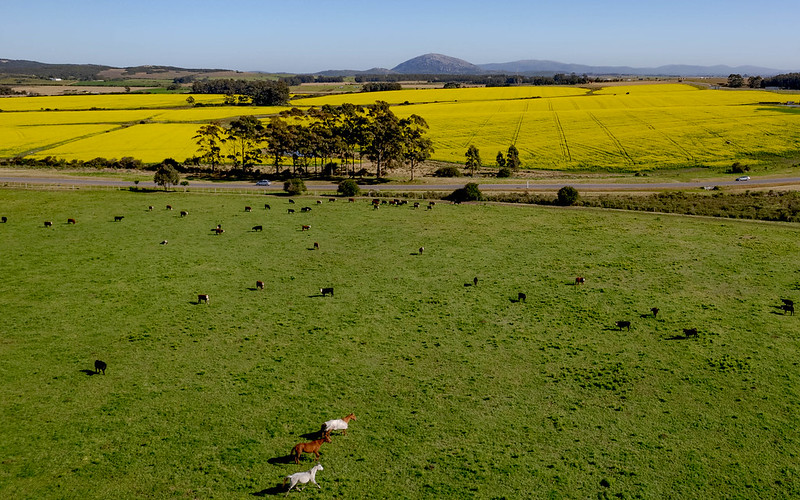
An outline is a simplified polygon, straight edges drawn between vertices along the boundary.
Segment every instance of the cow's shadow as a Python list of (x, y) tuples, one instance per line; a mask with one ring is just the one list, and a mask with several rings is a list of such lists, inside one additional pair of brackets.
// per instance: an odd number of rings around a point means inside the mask
[(262, 497), (267, 496), (273, 496), (286, 493), (286, 486), (282, 485), (277, 485), (260, 491), (251, 493), (252, 496)]
[(88, 376), (91, 376), (99, 374), (96, 371), (88, 369), (83, 369), (79, 371), (82, 372)]
[(696, 337), (692, 337), (684, 335), (676, 335), (669, 337), (665, 338), (665, 340), (687, 340), (691, 338), (698, 338)]
[(325, 297), (325, 295), (319, 294), (315, 294), (313, 295), (309, 295), (308, 298)]
[(258, 288), (256, 287), (248, 287), (247, 289), (250, 291), (258, 291)]

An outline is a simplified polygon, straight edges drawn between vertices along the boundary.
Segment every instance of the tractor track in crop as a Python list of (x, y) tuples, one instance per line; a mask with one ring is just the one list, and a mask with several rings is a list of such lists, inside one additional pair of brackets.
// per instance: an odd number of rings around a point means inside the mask
[(562, 156), (567, 162), (571, 162), (572, 158), (567, 141), (566, 136), (557, 113), (553, 110), (552, 103), (549, 102), (548, 105), (549, 109), (553, 114), (555, 125), (559, 135), (559, 142), (561, 150)]
[(596, 117), (593, 113), (587, 112), (587, 114), (604, 132), (608, 137), (615, 145), (619, 151), (620, 155), (627, 159), (627, 160), (631, 165), (635, 164), (634, 160), (630, 156), (622, 144), (608, 128)]

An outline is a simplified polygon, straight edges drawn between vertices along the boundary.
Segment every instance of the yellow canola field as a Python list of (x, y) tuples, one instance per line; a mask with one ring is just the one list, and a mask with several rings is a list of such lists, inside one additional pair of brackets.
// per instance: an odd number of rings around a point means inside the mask
[[(5, 111), (65, 110), (88, 110), (92, 108), (103, 109), (171, 108), (176, 107), (188, 107), (187, 94), (98, 94), (96, 95), (53, 96), (19, 97), (8, 97), (0, 98), (0, 110)], [(198, 95), (192, 95), (196, 102), (207, 104), (221, 104), (224, 100), (224, 96), (218, 95)]]
[(13, 157), (40, 148), (46, 153), (40, 156), (46, 156), (49, 148), (65, 142), (89, 136), (107, 131), (117, 127), (116, 125), (102, 124), (64, 126), (60, 125), (45, 125), (33, 127), (5, 126), (0, 124), (0, 157)]
[(148, 163), (156, 163), (168, 158), (173, 158), (179, 161), (195, 156), (197, 147), (192, 137), (196, 134), (198, 124), (176, 124), (146, 123), (118, 129), (61, 145), (32, 155), (36, 157), (53, 156), (68, 160), (77, 159), (88, 160), (96, 157), (115, 158), (130, 156)]
[(685, 85), (649, 85), (610, 88), (580, 96), (564, 96), (555, 98), (438, 103), (395, 107), (395, 111), (400, 117), (418, 113), (428, 122), (435, 149), (434, 159), (463, 163), (466, 150), (472, 144), (478, 147), (486, 165), (493, 164), (497, 153), (515, 143), (525, 168), (637, 170), (699, 166), (725, 166), (737, 161), (751, 162), (760, 157), (781, 156), (800, 148), (800, 114), (788, 109), (759, 103), (799, 99), (795, 96), (761, 91), (701, 90)]
[(505, 100), (519, 99), (548, 98), (585, 95), (589, 92), (587, 89), (572, 87), (527, 86), (529, 87), (504, 87), (445, 89), (419, 89), (335, 95), (300, 99), (294, 100), (291, 104), (299, 108), (314, 106), (319, 107), (325, 104), (337, 106), (346, 103), (361, 105), (368, 105), (373, 104), (377, 101), (384, 101), (390, 104), (402, 104), (406, 102), (413, 104), (427, 103)]
[[(485, 165), (493, 165), (497, 154), (515, 143), (525, 168), (580, 170), (591, 168), (628, 171), (699, 166), (727, 166), (737, 161), (747, 164), (795, 153), (800, 149), (800, 110), (768, 103), (800, 101), (800, 94), (781, 94), (759, 90), (704, 90), (681, 84), (613, 86), (594, 90), (570, 87), (522, 87), (409, 90), (321, 97), (295, 100), (291, 105), (302, 108), (347, 102), (369, 104), (378, 99), (405, 104), (392, 107), (397, 116), (419, 115), (426, 119), (435, 150), (433, 159), (463, 164), (466, 150), (472, 144), (479, 148)], [(0, 112), (0, 157), (27, 153), (34, 157), (53, 156), (76, 159), (135, 157), (147, 162), (158, 162), (169, 156), (181, 160), (197, 153), (193, 137), (202, 124), (251, 114), (265, 118), (286, 108), (268, 107), (186, 107), (184, 95), (55, 96), (52, 106), (65, 110), (65, 102), (87, 111)], [(111, 100), (103, 104), (100, 98), (117, 99), (119, 109), (98, 111), (87, 108), (112, 106)], [(149, 108), (162, 99), (170, 106), (163, 109)], [(0, 98), (0, 108), (7, 102)]]

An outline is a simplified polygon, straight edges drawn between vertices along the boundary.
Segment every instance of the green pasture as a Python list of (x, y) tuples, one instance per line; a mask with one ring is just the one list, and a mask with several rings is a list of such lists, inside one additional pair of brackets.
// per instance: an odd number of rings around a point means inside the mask
[[(1, 190), (0, 211), (9, 221), (0, 225), (0, 311), (0, 497), (8, 499), (47, 498), (254, 498), (281, 494), (282, 476), (313, 467), (308, 456), (297, 466), (285, 456), (326, 420), (357, 414), (347, 434), (322, 447), (320, 487), (290, 494), (297, 498), (789, 498), (800, 496), (800, 432), (796, 426), (800, 403), (800, 318), (782, 314), (780, 298), (800, 299), (798, 225), (542, 207), (437, 204), (432, 210), (385, 206), (373, 211), (368, 200), (315, 203), (315, 199), (268, 196), (205, 195), (177, 192), (53, 192)], [(92, 374), (95, 358), (108, 362), (107, 374)], [(683, 338), (682, 328), (698, 328), (699, 338)], [(320, 287), (335, 287), (335, 297), (319, 297)], [(630, 332), (615, 328), (616, 320), (632, 321)], [(197, 304), (197, 294), (210, 294), (210, 304)], [(659, 306), (658, 318), (640, 316)], [(579, 274), (587, 279), (583, 286), (572, 285)], [(219, 223), (225, 232), (217, 237), (211, 230)]]

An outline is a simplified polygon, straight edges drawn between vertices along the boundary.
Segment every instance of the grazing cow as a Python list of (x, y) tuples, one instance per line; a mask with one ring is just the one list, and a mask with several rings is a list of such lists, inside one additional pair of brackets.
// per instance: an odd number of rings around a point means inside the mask
[(265, 209), (270, 210), (271, 210), (271, 208), (269, 204), (265, 204), (264, 207)]
[(575, 280), (575, 285), (580, 285), (585, 283), (585, 278), (583, 277), (576, 277)]
[(372, 202), (373, 205), (379, 205), (381, 201), (379, 200), (381, 199), (373, 199)]
[(222, 228), (218, 227), (214, 229), (214, 231), (216, 235), (219, 235), (225, 232), (224, 231)]
[(793, 304), (783, 304), (780, 308), (784, 311), (784, 315), (786, 312), (790, 312), (792, 316), (794, 313), (794, 308)]
[(348, 425), (351, 420), (357, 420), (355, 415), (352, 413), (347, 416), (341, 419), (336, 419), (327, 421), (322, 424), (320, 432), (324, 434), (330, 435), (331, 431), (337, 430), (341, 430), (344, 436), (348, 428)]
[(259, 280), (257, 280), (256, 283), (256, 288), (259, 290), (263, 290), (264, 288), (264, 282)]
[(435, 206), (436, 203), (433, 201), (429, 201), (428, 207), (429, 206)]
[(73, 218), (69, 218), (67, 221), (68, 224), (74, 224), (72, 225), (76, 224), (76, 220)]
[(309, 207), (303, 207), (302, 209), (301, 207), (301, 212), (307, 212), (311, 211), (311, 208)]
[(114, 219), (115, 222), (121, 221), (124, 217), (125, 216), (115, 216)]
[(518, 302), (526, 302), (526, 298), (527, 298), (526, 294), (522, 292), (519, 292), (518, 295)]
[(684, 328), (683, 331), (684, 335), (686, 338), (691, 337), (698, 337), (698, 332), (697, 328), (692, 328), (688, 329)]
[(311, 230), (310, 229), (311, 225), (302, 225), (301, 227), (301, 231)]
[(336, 198), (329, 198), (328, 201), (331, 202), (335, 202), (336, 200)]
[(45, 227), (52, 227), (53, 223), (50, 221), (45, 221), (44, 224)]
[(417, 254), (422, 255), (424, 251), (424, 247), (420, 247)]
[(105, 376), (105, 371), (107, 367), (106, 363), (100, 360), (95, 360), (94, 366), (95, 368), (95, 373), (99, 373), (102, 372)]
[(420, 203), (418, 202), (414, 202), (413, 207), (413, 208), (418, 209), (420, 205)]
[(166, 205), (166, 210), (171, 210), (174, 208), (170, 205)]
[(476, 286), (477, 286), (478, 282), (478, 278), (476, 277), (474, 277), (473, 281), (473, 285)]
[(628, 332), (630, 329), (631, 322), (622, 320), (623, 321), (616, 321), (616, 325), (620, 330), (620, 332), (623, 328), (627, 328)]
[(658, 314), (659, 309), (656, 307), (651, 307), (650, 310), (651, 313), (653, 313), (653, 316), (654, 318), (659, 315)]
[(373, 204), (372, 207), (373, 205), (373, 210), (375, 210), (379, 209), (379, 204)]
[(202, 302), (204, 302), (207, 304), (209, 304), (209, 295), (207, 294), (199, 294), (198, 297), (198, 304)]
[(425, 208), (428, 210), (432, 210), (433, 209), (433, 205), (429, 205)]
[(166, 240), (164, 240), (159, 244), (164, 245), (168, 244), (168, 241)]
[(152, 211), (154, 207), (153, 206), (149, 206), (148, 209), (148, 211)]
[(290, 208), (289, 210), (288, 208), (288, 214), (292, 214), (295, 213), (295, 210)]
[(180, 217), (184, 217), (188, 216), (188, 211), (181, 211), (180, 213)]
[(334, 290), (333, 287), (328, 287), (326, 288), (321, 288), (320, 291), (323, 297), (327, 295), (330, 295), (332, 298), (334, 294)]
[(7, 221), (7, 217), (5, 216), (3, 216), (0, 220), (2, 223), (6, 223)]
[(253, 226), (252, 231), (261, 231), (263, 230), (263, 226), (259, 225), (255, 226)]
[[(298, 483), (302, 484), (306, 484), (310, 482), (317, 486), (320, 490), (322, 488), (316, 483), (315, 478), (316, 472), (324, 470), (321, 464), (319, 463), (307, 471), (303, 472), (298, 472), (284, 477), (283, 487), (286, 485), (287, 479), (290, 483), (290, 485), (286, 492), (286, 496), (288, 496), (290, 490), (295, 487)], [(302, 491), (304, 488), (297, 487), (298, 491)]]
[(295, 202), (294, 200), (290, 198), (289, 200), (288, 200), (290, 204), (294, 204)]
[(250, 212), (252, 211), (252, 207), (248, 206), (245, 207), (245, 212)]
[(793, 306), (793, 300), (789, 299), (781, 299), (781, 300), (785, 305), (789, 305)]
[(320, 249), (319, 244), (318, 242), (314, 242), (313, 247), (315, 250), (319, 250)]
[(318, 461), (319, 459), (319, 449), (324, 442), (331, 443), (330, 435), (325, 435), (321, 438), (310, 442), (302, 443), (298, 443), (293, 449), (291, 453), (295, 460), (295, 464), (299, 464), (299, 459), (302, 453), (313, 453)]
[(348, 201), (349, 203), (353, 203), (355, 202), (355, 198), (349, 198)]

